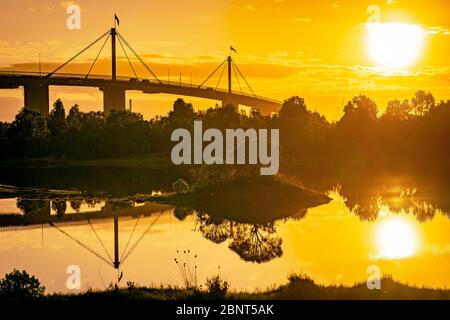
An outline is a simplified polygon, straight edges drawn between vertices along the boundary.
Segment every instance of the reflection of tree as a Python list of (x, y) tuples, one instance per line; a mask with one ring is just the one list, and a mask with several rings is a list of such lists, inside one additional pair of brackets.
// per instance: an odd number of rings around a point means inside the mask
[(349, 208), (351, 208), (351, 211), (355, 213), (361, 220), (368, 221), (374, 221), (377, 219), (380, 209), (379, 205), (378, 200), (370, 200), (368, 201), (359, 203), (348, 201), (346, 203)]
[(113, 211), (117, 210), (126, 209), (134, 207), (134, 202), (131, 200), (107, 200), (104, 207), (107, 210), (113, 210)]
[(231, 250), (236, 251), (243, 260), (260, 263), (269, 261), (282, 255), (282, 247), (281, 249), (282, 239), (277, 236), (275, 227), (272, 222), (271, 224), (264, 225), (240, 224), (236, 225), (234, 230), (233, 239), (229, 246)]
[(393, 213), (402, 213), (413, 214), (420, 223), (432, 219), (439, 210), (434, 206), (424, 201), (418, 200), (415, 195), (416, 192), (414, 188), (413, 190), (408, 190), (393, 194), (388, 194), (371, 198), (366, 200), (360, 201), (357, 197), (353, 197), (353, 199), (348, 199), (346, 202), (347, 207), (351, 209), (361, 220), (372, 221), (376, 220), (380, 211), (384, 208)]
[(437, 209), (433, 206), (424, 202), (415, 202), (413, 208), (413, 213), (418, 221), (423, 222), (430, 220), (434, 217), (437, 211)]
[(424, 222), (433, 218), (438, 210), (436, 207), (424, 201), (418, 200), (415, 196), (415, 190), (411, 191), (407, 190), (407, 191), (401, 193), (400, 196), (390, 199), (386, 201), (391, 211), (396, 213), (403, 212), (409, 213), (414, 215), (419, 222)]
[(64, 217), (66, 209), (67, 209), (66, 201), (62, 200), (63, 201), (52, 201), (51, 206), (54, 211), (56, 211), (56, 213), (57, 217), (62, 218)]
[(223, 219), (211, 217), (206, 214), (200, 213), (198, 215), (198, 221), (200, 224), (199, 229), (203, 236), (207, 239), (213, 242), (218, 244), (224, 242), (230, 235), (230, 229), (229, 227), (232, 222), (229, 222)]
[(198, 229), (205, 238), (213, 242), (218, 244), (230, 239), (229, 248), (240, 256), (243, 260), (260, 263), (267, 262), (282, 255), (282, 239), (278, 237), (274, 223), (269, 223), (265, 225), (242, 223), (214, 217), (207, 214), (197, 212), (197, 217)]
[(194, 210), (190, 208), (184, 207), (176, 207), (174, 210), (174, 214), (176, 218), (180, 220), (184, 220), (186, 217), (194, 212)]
[(49, 201), (45, 200), (33, 200), (18, 198), (16, 204), (19, 209), (25, 214), (23, 215), (48, 215), (50, 214), (49, 209)]
[(83, 202), (82, 200), (74, 199), (75, 200), (71, 200), (70, 203), (71, 208), (78, 213), (79, 212), (80, 212), (81, 205)]
[(94, 207), (102, 202), (102, 200), (97, 198), (88, 198), (84, 200), (84, 201), (87, 205), (89, 208), (94, 208)]

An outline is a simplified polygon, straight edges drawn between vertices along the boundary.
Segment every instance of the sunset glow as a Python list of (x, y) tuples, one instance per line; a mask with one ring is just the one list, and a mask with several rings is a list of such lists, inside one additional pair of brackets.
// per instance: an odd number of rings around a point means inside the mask
[[(337, 120), (342, 114), (342, 103), (355, 95), (366, 94), (373, 98), (382, 112), (393, 98), (409, 99), (419, 88), (433, 93), (437, 101), (449, 98), (450, 87), (448, 65), (450, 27), (447, 14), (450, 8), (448, 0), (416, 1), (303, 1), (243, 0), (141, 1), (64, 1), (21, 0), (1, 3), (3, 14), (0, 24), (0, 69), (38, 71), (40, 58), (42, 71), (49, 71), (64, 62), (110, 28), (114, 22), (114, 12), (121, 18), (118, 29), (161, 79), (196, 84), (201, 83), (228, 56), (230, 44), (237, 50), (234, 59), (257, 94), (281, 101), (293, 95), (303, 96), (310, 110), (317, 110), (329, 120)], [(68, 108), (77, 102), (82, 111), (101, 110), (102, 92), (92, 88), (50, 87), (50, 102), (60, 97)], [(176, 97), (162, 94), (147, 95), (130, 91), (126, 97), (133, 100), (133, 108), (147, 119), (167, 113)], [(9, 107), (0, 109), (0, 121), (11, 121), (23, 104), (22, 89), (0, 90), (0, 103)], [(84, 53), (60, 71), (68, 73), (87, 73), (100, 48), (100, 44)], [(72, 2), (81, 7), (81, 28), (77, 30), (66, 29), (67, 8)], [(90, 74), (110, 74), (110, 46), (106, 45)], [(118, 52), (118, 76), (134, 75), (119, 45)], [(368, 26), (367, 8), (372, 5), (379, 6), (381, 21), (372, 27)], [(217, 101), (193, 98), (188, 98), (199, 110), (213, 106)], [(227, 85), (224, 77), (219, 81), (219, 74), (208, 80), (207, 86), (223, 88)], [(142, 77), (151, 77), (147, 70), (139, 66), (139, 62), (131, 57), (136, 72)], [(378, 69), (390, 71), (401, 69), (401, 73), (390, 72), (388, 77)], [(233, 80), (233, 88), (240, 91), (239, 84)], [(243, 92), (250, 92), (245, 84), (241, 83)]]
[(417, 246), (418, 236), (413, 224), (405, 218), (396, 217), (392, 217), (380, 223), (376, 231), (376, 240), (379, 252), (379, 258), (396, 259), (412, 256), (417, 251)]
[(421, 53), (424, 35), (424, 32), (420, 26), (407, 24), (393, 23), (375, 23), (367, 25), (368, 32), (367, 39), (367, 49), (371, 59), (379, 66), (392, 69), (407, 67), (418, 59)]

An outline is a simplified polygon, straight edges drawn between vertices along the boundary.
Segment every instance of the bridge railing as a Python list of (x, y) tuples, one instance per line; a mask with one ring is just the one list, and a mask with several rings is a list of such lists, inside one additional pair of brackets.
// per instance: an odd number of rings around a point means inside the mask
[[(187, 83), (163, 80), (158, 81), (154, 79), (119, 76), (116, 77), (116, 81), (130, 82), (134, 82), (138, 84), (145, 84), (160, 85), (171, 87), (177, 87), (185, 89), (194, 89), (209, 90), (217, 92), (228, 93), (228, 90), (206, 86), (198, 87), (200, 86), (192, 83)], [(44, 72), (25, 71), (5, 70), (0, 70), (0, 76), (15, 77), (19, 77), (46, 78), (48, 73)], [(56, 73), (51, 75), (50, 79), (67, 79), (82, 80), (86, 79), (86, 75), (71, 73)], [(282, 103), (277, 100), (255, 95), (253, 95), (233, 90), (231, 94), (235, 95), (258, 99), (280, 104)], [(93, 74), (88, 77), (89, 80), (99, 80), (108, 81), (112, 80), (110, 75), (97, 75)]]

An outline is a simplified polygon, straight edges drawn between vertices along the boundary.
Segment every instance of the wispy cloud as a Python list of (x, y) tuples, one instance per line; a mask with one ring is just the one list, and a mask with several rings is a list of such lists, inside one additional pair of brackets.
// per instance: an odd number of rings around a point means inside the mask
[(312, 21), (312, 19), (311, 18), (301, 17), (296, 17), (298, 18), (293, 18), (292, 21), (300, 23), (308, 23)]
[(391, 5), (397, 4), (399, 2), (396, 0), (387, 0), (386, 3), (386, 4)]
[(443, 35), (450, 35), (450, 30), (447, 28), (439, 26), (432, 26), (427, 29), (427, 33), (429, 34), (436, 35), (436, 34)]
[(244, 4), (244, 9), (245, 9), (252, 12), (258, 13), (260, 12), (257, 8), (250, 4), (246, 4), (245, 6)]

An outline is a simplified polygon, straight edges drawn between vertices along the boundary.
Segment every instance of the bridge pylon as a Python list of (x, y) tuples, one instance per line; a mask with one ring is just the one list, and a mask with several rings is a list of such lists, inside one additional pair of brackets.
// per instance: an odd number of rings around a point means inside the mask
[(45, 117), (49, 115), (49, 85), (44, 84), (35, 83), (37, 84), (24, 84), (24, 106), (30, 110), (38, 111), (41, 115)]
[[(103, 110), (106, 116), (110, 114), (112, 110), (120, 111), (124, 111), (126, 108), (126, 90), (122, 87), (112, 84), (101, 88), (103, 92)], [(117, 33), (116, 28), (111, 28), (110, 32), (111, 42), (111, 72), (112, 80), (114, 83), (117, 79), (116, 48), (116, 39)]]
[(232, 94), (232, 59), (231, 55), (227, 57), (228, 76), (228, 93)]

